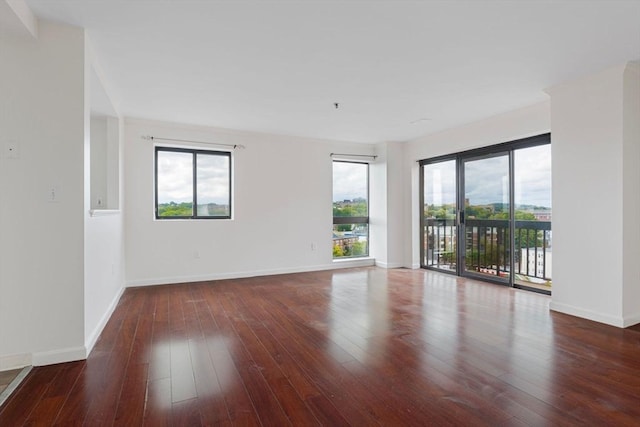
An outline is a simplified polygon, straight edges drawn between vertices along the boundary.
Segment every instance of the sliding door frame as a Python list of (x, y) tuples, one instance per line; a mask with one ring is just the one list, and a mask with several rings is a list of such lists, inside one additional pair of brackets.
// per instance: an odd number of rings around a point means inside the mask
[[(510, 267), (514, 265), (515, 258), (514, 253), (514, 241), (512, 237), (515, 230), (514, 222), (515, 218), (515, 211), (513, 202), (514, 192), (513, 149), (509, 150), (480, 150), (457, 156), (457, 182), (458, 226), (458, 254), (457, 263), (459, 267), (457, 274), (462, 277), (467, 277), (491, 282), (503, 285), (513, 286), (513, 273)], [(508, 163), (509, 191), (509, 240), (508, 244), (509, 256), (509, 265), (510, 271), (508, 279), (495, 278), (482, 274), (466, 270), (467, 224), (467, 220), (465, 212), (466, 202), (464, 162), (488, 159), (502, 156), (507, 157)]]
[[(459, 170), (458, 160), (456, 154), (451, 154), (432, 158), (420, 161), (419, 185), (420, 225), (420, 267), (434, 270), (448, 274), (459, 275), (459, 270), (460, 266), (458, 253), (456, 253), (456, 270), (447, 270), (425, 265), (425, 238), (424, 234), (425, 227), (424, 202), (424, 171), (423, 166), (433, 164), (454, 160), (456, 161), (456, 196), (459, 192), (459, 180), (458, 176)], [(459, 233), (458, 229), (459, 225), (459, 215), (456, 214), (454, 221), (456, 228), (456, 251), (459, 252), (458, 247), (459, 244), (458, 239)], [(458, 197), (456, 197), (456, 211), (457, 213), (459, 211), (459, 204)]]
[[(550, 132), (539, 135), (455, 153), (439, 156), (418, 161), (420, 167), (419, 180), (420, 237), (420, 264), (422, 268), (459, 276), (464, 276), (512, 287), (516, 287), (543, 293), (549, 293), (545, 291), (515, 284), (513, 267), (515, 263), (515, 185), (514, 154), (516, 150), (531, 147), (550, 144), (551, 140)], [(462, 215), (464, 215), (464, 173), (463, 168), (465, 160), (487, 158), (496, 156), (502, 154), (508, 154), (509, 168), (509, 252), (510, 273), (508, 282), (478, 274), (466, 274), (464, 265), (465, 257), (465, 234)], [(450, 160), (456, 160), (456, 189), (457, 193), (456, 202), (457, 213), (455, 222), (457, 234), (456, 248), (457, 252), (456, 271), (440, 269), (425, 264), (425, 236), (424, 195), (425, 186), (424, 177), (424, 166)]]

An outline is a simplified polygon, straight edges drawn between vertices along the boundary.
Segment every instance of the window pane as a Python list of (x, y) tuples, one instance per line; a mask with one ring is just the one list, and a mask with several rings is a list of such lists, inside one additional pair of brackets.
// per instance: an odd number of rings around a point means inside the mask
[(333, 232), (333, 258), (368, 256), (369, 252), (368, 245), (368, 236), (369, 232), (368, 221), (368, 164), (361, 163), (333, 161), (333, 215), (334, 219)]
[(457, 184), (456, 175), (456, 160), (451, 160), (442, 162), (429, 164), (424, 166), (424, 189), (425, 217), (429, 218), (446, 219), (454, 219), (456, 215), (456, 188)]
[(226, 217), (230, 216), (230, 175), (229, 171), (230, 163), (230, 157), (226, 155), (211, 155), (199, 153), (197, 155), (197, 212), (197, 216), (221, 216)]
[(514, 155), (515, 168), (514, 173), (515, 185), (514, 189), (515, 193), (515, 199), (516, 213), (520, 210), (531, 213), (534, 216), (528, 219), (543, 220), (551, 220), (551, 146), (548, 144), (523, 149), (515, 150)]
[(508, 153), (493, 153), (489, 157), (483, 156), (479, 158), (475, 157), (464, 161), (462, 166), (464, 189), (463, 193), (465, 202), (464, 211), (465, 215), (464, 238), (464, 264), (462, 268), (466, 272), (508, 282), (511, 280), (510, 213), (510, 190), (511, 186), (509, 157)]
[(356, 224), (334, 224), (333, 229), (333, 258), (349, 257), (368, 256), (368, 224), (360, 223)]
[(514, 150), (514, 168), (515, 216), (516, 223), (515, 232), (515, 282), (521, 285), (549, 291), (552, 285), (552, 240), (551, 219), (552, 215), (551, 192), (551, 146), (547, 144), (528, 148)]
[(333, 162), (333, 217), (368, 216), (368, 164), (343, 162)]
[(423, 242), (423, 266), (433, 267), (450, 271), (457, 271), (457, 237), (458, 229), (456, 219), (457, 206), (456, 201), (457, 192), (456, 159), (423, 165), (424, 217)]
[(465, 161), (464, 166), (465, 182), (465, 214), (468, 219), (508, 219), (509, 207), (509, 158), (507, 154), (502, 154), (490, 157)]
[(158, 217), (191, 217), (193, 213), (193, 155), (189, 153), (165, 151), (157, 151), (157, 189)]

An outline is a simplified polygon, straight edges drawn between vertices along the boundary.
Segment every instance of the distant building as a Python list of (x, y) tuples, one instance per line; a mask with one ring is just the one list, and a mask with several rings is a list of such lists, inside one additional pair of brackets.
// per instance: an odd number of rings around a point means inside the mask
[(536, 278), (550, 279), (552, 276), (552, 252), (551, 248), (533, 247), (535, 248), (522, 248), (521, 251), (519, 272), (524, 275), (538, 277)]
[(358, 236), (350, 235), (339, 235), (335, 233), (333, 235), (333, 245), (339, 247), (344, 250), (347, 247), (351, 247), (355, 243), (359, 241), (359, 237)]
[(545, 209), (541, 210), (535, 210), (531, 212), (534, 216), (537, 221), (551, 221), (552, 215), (551, 216), (552, 213), (550, 209)]

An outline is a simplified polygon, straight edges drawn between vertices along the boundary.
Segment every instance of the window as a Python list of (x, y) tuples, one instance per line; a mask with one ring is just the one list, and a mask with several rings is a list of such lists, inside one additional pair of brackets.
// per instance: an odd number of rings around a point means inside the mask
[(356, 257), (368, 256), (369, 250), (368, 240), (369, 236), (368, 186), (369, 170), (369, 165), (365, 163), (333, 161), (333, 259)]
[(552, 284), (551, 258), (552, 254), (551, 155), (550, 134), (541, 135), (421, 161), (421, 263), (423, 267), (491, 281), (515, 287), (550, 293)]
[(231, 152), (165, 147), (155, 147), (155, 219), (231, 219)]

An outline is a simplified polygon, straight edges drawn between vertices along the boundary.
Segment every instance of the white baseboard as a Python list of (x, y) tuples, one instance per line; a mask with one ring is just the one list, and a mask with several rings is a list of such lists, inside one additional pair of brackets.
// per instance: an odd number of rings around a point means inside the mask
[(629, 316), (625, 316), (623, 319), (623, 324), (625, 328), (631, 326), (635, 325), (640, 323), (640, 313), (637, 313), (637, 314)]
[(329, 268), (311, 269), (307, 269), (299, 272), (312, 271), (348, 268), (362, 267), (375, 266), (376, 262), (375, 258), (371, 257), (363, 257), (361, 258), (351, 258), (339, 259), (333, 260)]
[(389, 269), (402, 268), (404, 264), (400, 263), (389, 263), (376, 260), (375, 265), (382, 268)]
[(31, 365), (32, 361), (31, 354), (16, 354), (6, 355), (0, 356), (0, 371), (12, 370), (22, 368)]
[(116, 295), (111, 302), (105, 313), (104, 313), (95, 329), (91, 333), (85, 341), (85, 345), (87, 356), (90, 354), (98, 339), (103, 330), (114, 311), (126, 287), (121, 287)]
[(76, 347), (33, 353), (32, 358), (32, 366), (41, 366), (54, 364), (74, 361), (86, 359), (87, 355), (86, 347), (82, 346), (80, 347)]
[(602, 323), (621, 328), (625, 327), (625, 321), (623, 318), (580, 308), (567, 304), (560, 303), (551, 301), (550, 306), (551, 310), (578, 317)]
[(244, 278), (275, 275), (339, 269), (347, 268), (375, 266), (375, 258), (359, 258), (357, 259), (345, 259), (333, 261), (331, 264), (327, 264), (301, 267), (297, 267), (240, 272), (222, 273), (203, 275), (166, 277), (126, 281), (126, 287), (144, 286), (195, 282)]
[(87, 340), (84, 347), (76, 347), (39, 352), (31, 354), (23, 354), (0, 356), (0, 371), (20, 368), (31, 365), (36, 366), (41, 366), (87, 359), (98, 338), (112, 314), (125, 288), (123, 287), (114, 298), (109, 307), (102, 317), (98, 325)]

